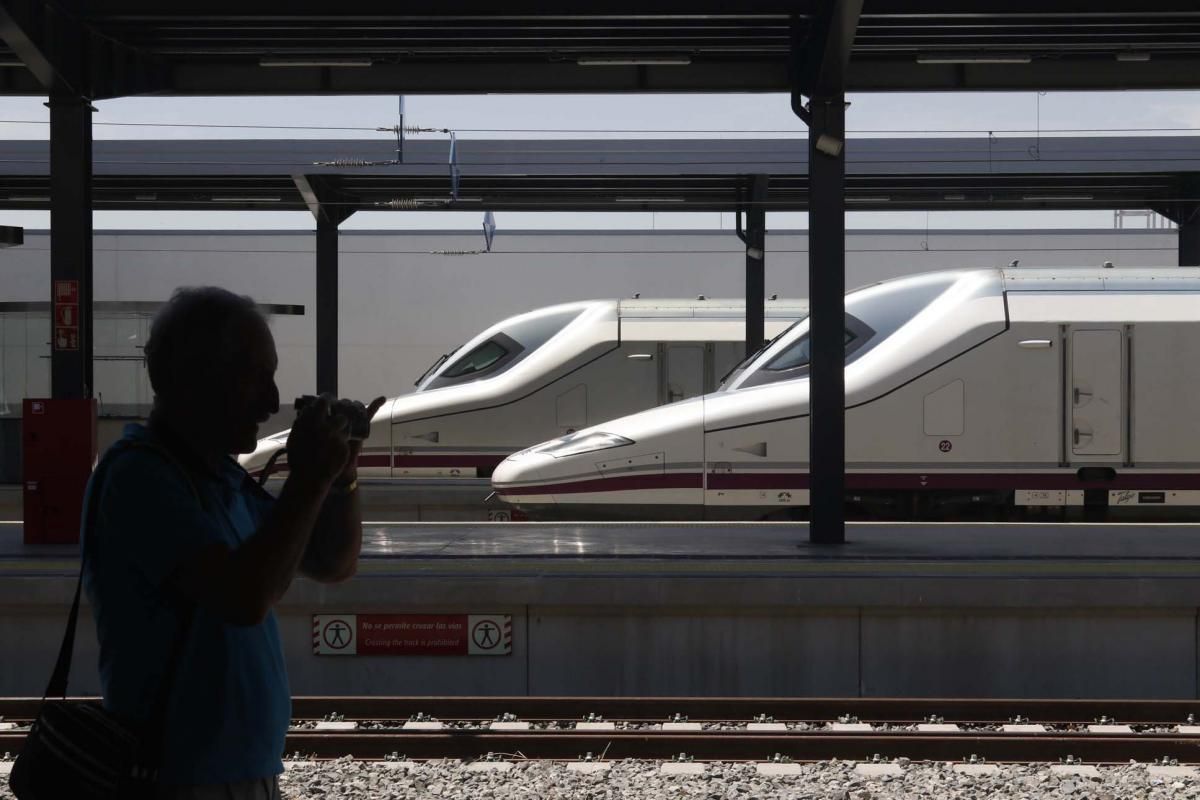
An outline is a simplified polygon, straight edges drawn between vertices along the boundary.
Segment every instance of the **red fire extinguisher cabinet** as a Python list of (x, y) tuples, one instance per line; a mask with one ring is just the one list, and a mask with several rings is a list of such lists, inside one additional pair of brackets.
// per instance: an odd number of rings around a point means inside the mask
[(24, 399), (22, 424), (23, 458), (24, 544), (78, 544), (84, 492), (97, 456), (97, 408), (95, 399)]

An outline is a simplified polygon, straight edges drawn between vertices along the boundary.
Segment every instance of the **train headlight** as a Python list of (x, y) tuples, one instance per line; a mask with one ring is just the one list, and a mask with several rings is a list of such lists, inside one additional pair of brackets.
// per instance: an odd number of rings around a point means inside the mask
[(537, 452), (557, 458), (565, 457), (634, 444), (633, 440), (611, 433), (593, 432), (585, 434), (575, 434), (562, 438), (551, 444), (537, 448)]

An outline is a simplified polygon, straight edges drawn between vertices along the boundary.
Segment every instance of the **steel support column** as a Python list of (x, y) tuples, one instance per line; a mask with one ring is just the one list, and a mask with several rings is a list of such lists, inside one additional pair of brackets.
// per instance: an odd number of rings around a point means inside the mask
[(298, 174), (293, 176), (293, 180), (316, 221), (315, 273), (316, 305), (316, 392), (338, 394), (339, 292), (339, 225), (357, 210), (356, 204), (340, 190), (338, 186), (321, 177)]
[(1193, 205), (1180, 214), (1178, 233), (1178, 266), (1200, 266), (1200, 203)]
[(320, 214), (317, 218), (316, 236), (316, 388), (318, 393), (333, 393), (336, 397), (338, 390), (339, 268), (338, 258), (339, 240), (338, 220)]
[[(56, 398), (87, 398), (93, 395), (93, 328), (92, 319), (93, 253), (92, 187), (92, 106), (86, 98), (56, 95), (50, 98), (48, 105), (50, 110), (51, 219), (51, 317), (49, 321), (51, 348), (51, 397)], [(64, 309), (65, 318), (58, 319), (56, 305)]]
[(1189, 173), (1182, 176), (1175, 188), (1176, 198), (1169, 202), (1152, 205), (1151, 209), (1179, 226), (1177, 243), (1179, 266), (1200, 266), (1200, 174)]
[(810, 370), (809, 401), (810, 463), (810, 542), (816, 544), (840, 544), (845, 542), (845, 445), (844, 328), (845, 304), (845, 98), (846, 74), (863, 0), (826, 0), (805, 34), (799, 26), (793, 26), (792, 61), (792, 110), (808, 124), (809, 220), (809, 302)]
[(753, 175), (751, 181), (749, 205), (746, 211), (746, 231), (741, 230), (741, 210), (738, 211), (738, 236), (746, 245), (745, 309), (745, 353), (747, 358), (761, 348), (765, 341), (765, 243), (768, 176), (764, 174)]
[(824, 544), (844, 543), (845, 454), (844, 369), (845, 218), (844, 95), (814, 96), (810, 102), (809, 151), (809, 291), (811, 359), (810, 374), (810, 542)]

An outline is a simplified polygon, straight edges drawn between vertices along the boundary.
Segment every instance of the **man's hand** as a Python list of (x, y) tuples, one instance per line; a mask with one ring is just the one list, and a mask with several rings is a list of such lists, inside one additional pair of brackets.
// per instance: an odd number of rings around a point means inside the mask
[[(357, 478), (357, 472), (358, 458), (363, 444), (362, 440), (349, 440), (349, 455), (343, 470), (333, 482), (337, 485), (347, 485)], [(368, 419), (373, 421), (375, 415), (386, 401), (386, 397), (376, 397), (366, 408), (365, 412)]]
[(330, 395), (322, 395), (300, 413), (291, 429), (287, 443), (289, 469), (295, 476), (327, 487), (354, 462), (351, 458), (351, 447), (348, 437), (348, 422), (343, 416), (330, 414), (331, 400)]

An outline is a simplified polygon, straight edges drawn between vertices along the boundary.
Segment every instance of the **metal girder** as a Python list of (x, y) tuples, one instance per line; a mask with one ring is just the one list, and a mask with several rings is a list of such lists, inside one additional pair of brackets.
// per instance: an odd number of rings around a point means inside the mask
[(742, 229), (742, 207), (737, 210), (737, 234), (746, 247), (745, 310), (745, 352), (747, 359), (762, 347), (765, 340), (765, 253), (766, 211), (768, 175), (758, 174), (750, 178), (749, 201), (746, 210), (746, 227)]
[(0, 37), (32, 73), (43, 92), (64, 93), (95, 100), (121, 96), (165, 91), (171, 88), (170, 75), (166, 65), (143, 51), (99, 34), (68, 8), (69, 0), (1, 0), (0, 5)]
[(310, 211), (318, 221), (325, 219), (337, 226), (359, 209), (353, 198), (347, 195), (335, 181), (329, 178), (317, 175), (296, 174), (291, 177), (299, 193)]
[(845, 94), (847, 69), (859, 19), (862, 12), (863, 0), (825, 0), (802, 38), (796, 27), (793, 32), (791, 91), (808, 96), (836, 94)]
[[(786, 60), (765, 58), (696, 62), (688, 66), (617, 66), (603, 69), (564, 64), (505, 61), (488, 62), (485, 71), (473, 62), (439, 64), (435, 70), (423, 64), (401, 65), (382, 64), (360, 69), (320, 68), (267, 69), (243, 63), (181, 64), (172, 66), (169, 93), (178, 96), (241, 95), (328, 95), (534, 93), (716, 93), (787, 92), (792, 88)], [(1164, 55), (1146, 63), (1118, 62), (1110, 58), (1045, 59), (1026, 64), (919, 64), (911, 57), (873, 58), (849, 65), (847, 92), (993, 91), (1190, 90), (1200, 87), (1200, 58)], [(17, 85), (0, 89), (9, 94), (41, 94), (37, 87)]]

